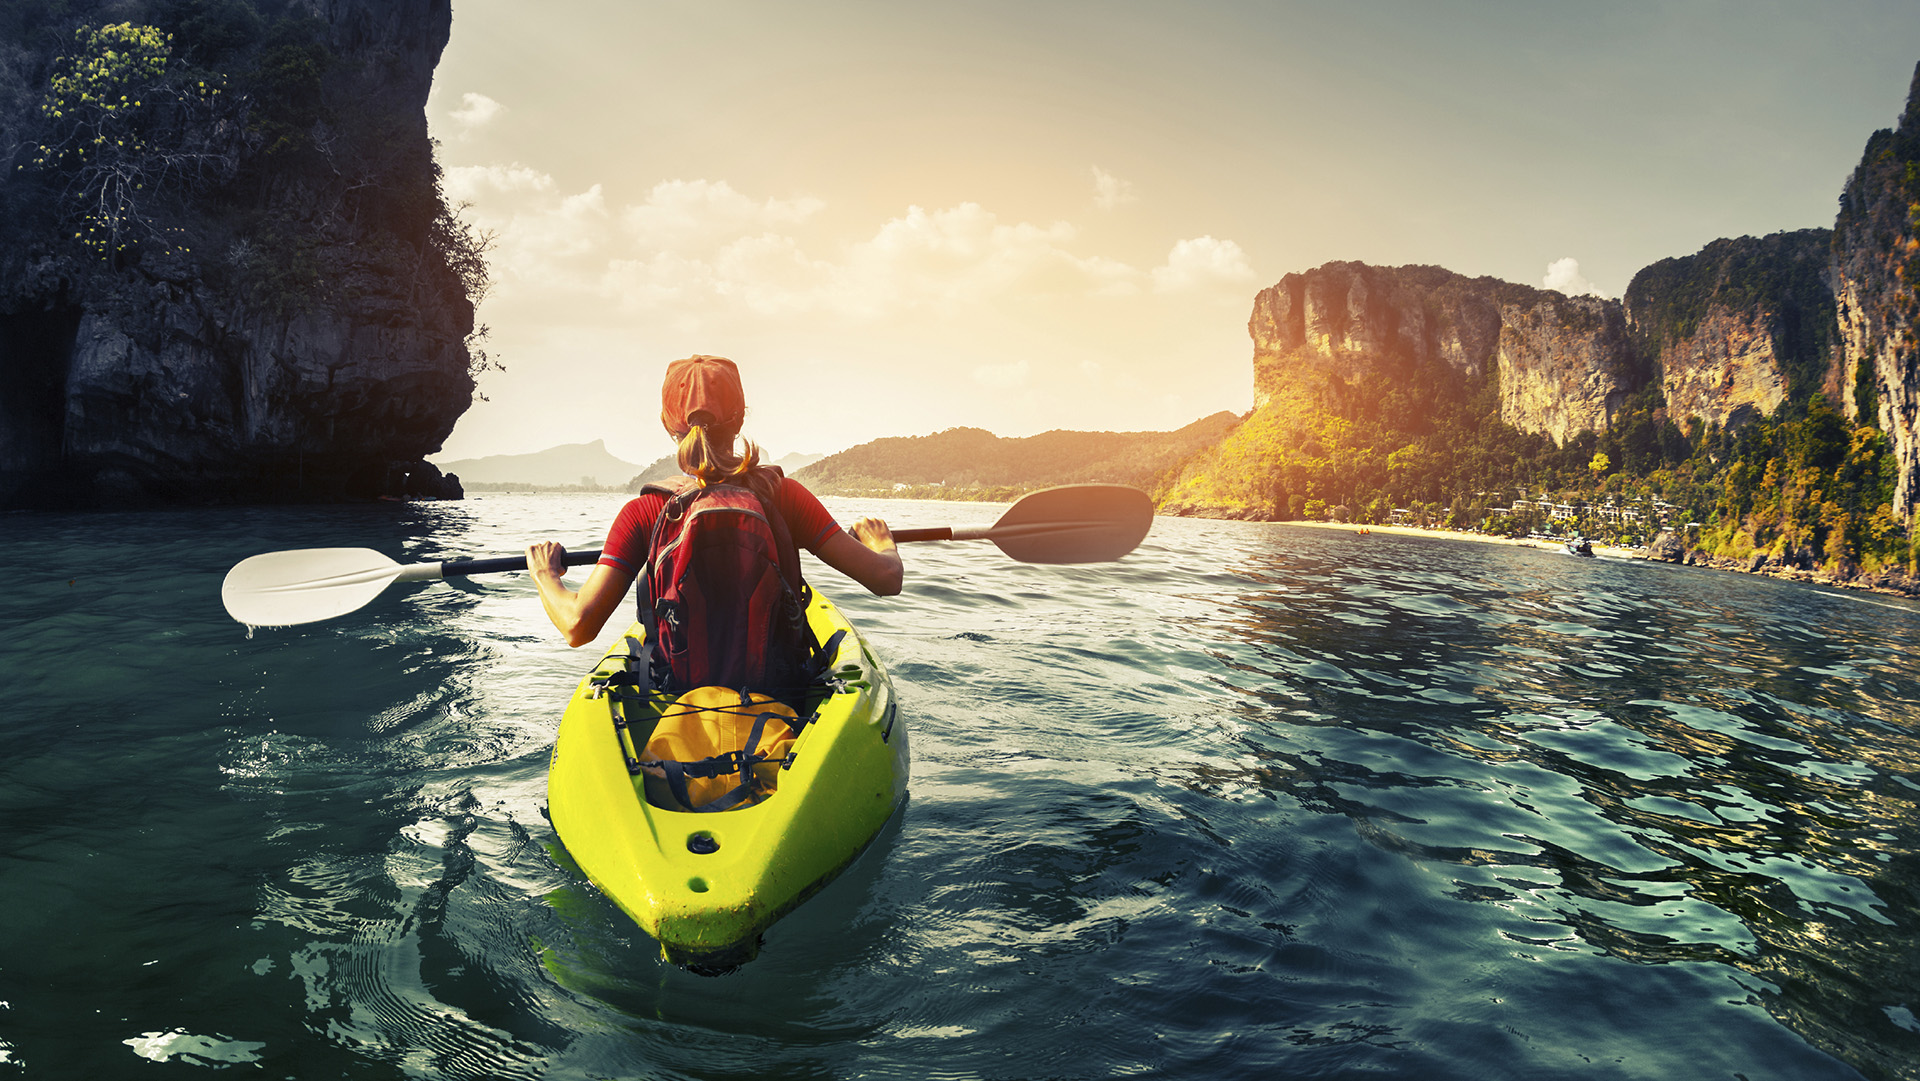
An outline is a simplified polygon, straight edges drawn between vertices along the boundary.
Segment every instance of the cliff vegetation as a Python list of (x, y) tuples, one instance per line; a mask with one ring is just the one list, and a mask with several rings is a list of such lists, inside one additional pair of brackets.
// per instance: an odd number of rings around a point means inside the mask
[(442, 195), (423, 106), (452, 18), (447, 0), (13, 0), (0, 5), (0, 470), (0, 505), (349, 498), (388, 494), (457, 494), (423, 458), (437, 448), (471, 400), (475, 375), (489, 363), (472, 307), (487, 288), (486, 237), (470, 228)]

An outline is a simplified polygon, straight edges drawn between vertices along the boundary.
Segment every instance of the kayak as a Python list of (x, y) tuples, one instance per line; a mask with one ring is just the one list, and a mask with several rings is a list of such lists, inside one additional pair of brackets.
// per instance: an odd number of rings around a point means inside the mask
[(722, 968), (753, 958), (764, 929), (831, 881), (870, 844), (906, 796), (910, 762), (908, 739), (887, 674), (864, 640), (832, 603), (816, 590), (806, 612), (811, 627), (821, 643), (844, 631), (827, 666), (831, 692), (798, 734), (772, 793), (753, 804), (712, 813), (665, 809), (646, 800), (644, 774), (630, 773), (628, 763), (645, 744), (668, 697), (647, 690), (643, 627), (636, 622), (579, 684), (562, 717), (548, 770), (549, 819), (570, 857), (592, 883), (659, 943), (663, 959), (688, 966)]

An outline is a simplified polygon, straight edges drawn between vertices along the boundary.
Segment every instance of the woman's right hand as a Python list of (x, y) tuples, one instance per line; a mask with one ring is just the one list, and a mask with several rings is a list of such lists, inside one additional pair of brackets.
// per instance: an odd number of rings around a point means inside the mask
[(882, 553), (896, 551), (896, 545), (888, 525), (884, 520), (870, 517), (863, 517), (854, 522), (848, 530), (854, 537), (871, 550)]
[(862, 518), (843, 530), (834, 530), (815, 552), (824, 562), (867, 588), (876, 595), (891, 596), (901, 592), (904, 579), (904, 568), (892, 534), (886, 522), (876, 518)]

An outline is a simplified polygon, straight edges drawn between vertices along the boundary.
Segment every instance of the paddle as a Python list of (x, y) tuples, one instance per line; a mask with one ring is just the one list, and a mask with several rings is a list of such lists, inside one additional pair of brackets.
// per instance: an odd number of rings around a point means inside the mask
[(989, 527), (945, 527), (892, 530), (895, 541), (903, 543), (938, 540), (992, 540), (1006, 555), (1022, 562), (1052, 564), (1104, 562), (1118, 559), (1135, 549), (1150, 528), (1154, 511), (1151, 499), (1141, 490), (1123, 485), (1081, 484), (1039, 490), (1020, 499)]
[[(394, 582), (421, 581), (527, 569), (524, 555), (403, 565), (370, 548), (323, 548), (270, 552), (245, 558), (228, 572), (220, 594), (230, 617), (249, 626), (287, 626), (314, 622), (349, 613), (372, 601)], [(1154, 512), (1150, 498), (1137, 489), (1116, 485), (1072, 485), (1036, 491), (1018, 501), (991, 526), (893, 530), (896, 542), (989, 539), (1010, 557), (1024, 562), (1054, 564), (1099, 562), (1117, 559), (1133, 550), (1148, 533)], [(600, 550), (568, 551), (564, 563), (576, 567), (597, 562)]]

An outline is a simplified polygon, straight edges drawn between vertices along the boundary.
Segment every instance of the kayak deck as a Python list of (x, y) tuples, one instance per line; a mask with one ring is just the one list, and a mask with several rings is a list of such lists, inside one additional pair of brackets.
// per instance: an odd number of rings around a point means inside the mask
[(635, 624), (579, 685), (561, 720), (549, 767), (549, 814), (557, 834), (573, 860), (595, 886), (659, 942), (664, 959), (686, 965), (734, 964), (755, 955), (761, 931), (838, 875), (873, 840), (905, 795), (910, 762), (906, 727), (899, 723), (890, 680), (864, 641), (827, 598), (815, 591), (806, 616), (819, 641), (845, 630), (829, 666), (832, 691), (801, 730), (774, 792), (757, 804), (714, 813), (667, 810), (646, 801), (642, 776), (628, 772), (629, 752), (644, 748), (664, 699), (645, 690), (647, 661), (640, 624)]

